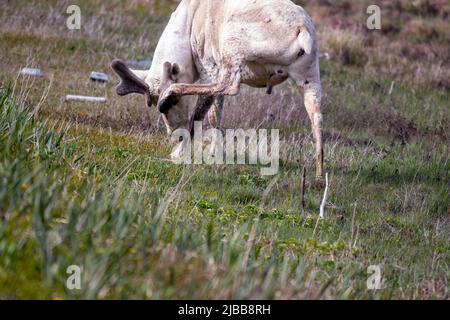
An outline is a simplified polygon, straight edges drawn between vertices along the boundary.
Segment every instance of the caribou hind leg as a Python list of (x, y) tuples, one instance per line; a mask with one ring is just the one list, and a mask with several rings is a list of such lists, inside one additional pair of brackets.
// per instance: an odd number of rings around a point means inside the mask
[(321, 109), (321, 86), (319, 82), (310, 82), (306, 83), (296, 84), (300, 92), (303, 94), (305, 107), (308, 113), (312, 126), (312, 131), (315, 142), (315, 153), (316, 175), (316, 179), (322, 180), (324, 175), (323, 168), (324, 159), (323, 142), (323, 115)]
[(195, 122), (199, 121), (203, 121), (206, 115), (211, 108), (214, 102), (215, 98), (214, 96), (199, 96), (193, 113), (190, 119), (190, 124), (189, 124), (191, 135), (192, 137), (194, 134), (194, 126)]
[(210, 145), (210, 152), (212, 155), (216, 153), (215, 152), (219, 139), (218, 135), (220, 135), (222, 115), (224, 102), (224, 96), (199, 96), (193, 113), (190, 119), (189, 125), (191, 137), (194, 138), (195, 136), (195, 122), (199, 121), (203, 121), (207, 113), (208, 115), (209, 123), (213, 129), (217, 129), (213, 133), (212, 139)]
[(209, 124), (212, 128), (220, 130), (221, 128), (224, 100), (224, 96), (199, 96), (193, 113), (190, 119), (190, 129), (191, 135), (193, 134), (194, 124), (197, 121), (203, 121), (207, 113), (208, 115)]
[(239, 94), (241, 81), (241, 66), (239, 65), (232, 68), (224, 69), (221, 73), (220, 79), (217, 83), (205, 84), (187, 84), (177, 83), (173, 84), (163, 92), (158, 102), (158, 107), (161, 113), (166, 113), (176, 104), (175, 102), (182, 96), (190, 95), (207, 96), (214, 96), (235, 95)]
[(217, 96), (208, 114), (208, 118), (210, 126), (213, 128), (217, 129), (221, 129), (223, 110), (224, 102), (224, 96)]

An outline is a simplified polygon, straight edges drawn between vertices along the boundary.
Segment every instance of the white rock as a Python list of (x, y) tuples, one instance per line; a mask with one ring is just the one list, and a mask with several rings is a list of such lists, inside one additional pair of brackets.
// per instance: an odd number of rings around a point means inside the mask
[(151, 60), (145, 60), (139, 61), (133, 60), (129, 60), (125, 63), (131, 67), (139, 69), (146, 70), (150, 69), (152, 62)]
[(97, 72), (92, 72), (90, 76), (90, 80), (93, 81), (98, 82), (102, 82), (104, 83), (109, 81), (109, 76), (103, 73)]
[(21, 75), (37, 77), (42, 77), (44, 76), (43, 72), (39, 69), (35, 68), (23, 68), (20, 73)]

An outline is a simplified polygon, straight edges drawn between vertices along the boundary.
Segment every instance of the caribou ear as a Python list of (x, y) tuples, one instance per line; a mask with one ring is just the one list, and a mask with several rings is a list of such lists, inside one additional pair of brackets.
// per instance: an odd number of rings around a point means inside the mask
[(158, 107), (160, 112), (165, 114), (175, 105), (179, 103), (180, 97), (172, 94), (172, 95), (167, 91), (171, 84), (178, 82), (178, 77), (181, 71), (179, 66), (175, 63), (173, 64), (169, 62), (165, 62), (163, 65), (163, 70), (160, 87), (159, 86), (160, 99), (158, 102)]
[(172, 64), (169, 62), (165, 62), (163, 65), (163, 71), (161, 79), (161, 83), (162, 85), (166, 85), (168, 81), (170, 81), (172, 77), (171, 78), (172, 72)]
[(179, 65), (175, 63), (172, 65), (171, 76), (172, 74), (172, 79), (173, 81), (177, 81), (178, 79), (178, 75), (179, 75), (181, 71)]
[(178, 80), (178, 76), (181, 70), (180, 69), (179, 65), (175, 63), (173, 64), (169, 62), (165, 62), (163, 65), (163, 72), (162, 77), (161, 79), (162, 83), (166, 83), (167, 81), (171, 81), (175, 82)]
[(152, 98), (150, 92), (149, 86), (141, 79), (136, 76), (126, 65), (123, 61), (117, 59), (112, 61), (111, 67), (115, 72), (120, 77), (121, 81), (117, 87), (116, 91), (119, 96), (123, 96), (134, 93), (141, 94), (145, 96), (147, 104), (150, 108), (152, 105)]

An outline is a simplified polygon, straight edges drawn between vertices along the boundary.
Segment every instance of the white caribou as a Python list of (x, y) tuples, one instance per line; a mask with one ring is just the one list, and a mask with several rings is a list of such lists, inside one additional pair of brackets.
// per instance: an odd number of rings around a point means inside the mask
[[(220, 126), (224, 95), (238, 95), (241, 83), (258, 88), (266, 87), (270, 95), (272, 88), (288, 79), (292, 79), (304, 97), (304, 103), (312, 124), (312, 130), (315, 141), (316, 177), (323, 178), (323, 151), (321, 99), (322, 93), (319, 66), (319, 56), (315, 30), (310, 16), (299, 6), (288, 0), (182, 0), (171, 18), (160, 39), (153, 57), (153, 63), (149, 71), (130, 70), (121, 60), (113, 60), (112, 67), (122, 80), (116, 91), (121, 96), (133, 93), (144, 94), (148, 106), (157, 105), (165, 120), (169, 133), (177, 129), (183, 128), (192, 130), (194, 121), (202, 121), (208, 112), (210, 121), (214, 127)], [(199, 97), (192, 116), (188, 115), (188, 98), (191, 94)]]

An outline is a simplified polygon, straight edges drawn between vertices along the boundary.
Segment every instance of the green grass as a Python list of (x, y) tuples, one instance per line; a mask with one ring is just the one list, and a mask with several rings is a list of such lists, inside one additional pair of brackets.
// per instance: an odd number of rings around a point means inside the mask
[[(0, 296), (4, 298), (388, 298), (420, 298), (428, 281), (438, 281), (447, 287), (449, 248), (447, 211), (449, 203), (446, 182), (448, 175), (448, 158), (439, 150), (425, 163), (418, 152), (423, 146), (419, 143), (401, 148), (399, 153), (385, 155), (382, 161), (370, 146), (362, 150), (340, 147), (330, 167), (332, 180), (327, 219), (319, 223), (315, 233), (316, 219), (322, 190), (308, 183), (306, 217), (301, 217), (299, 203), (299, 169), (290, 167), (282, 168), (280, 181), (266, 200), (261, 195), (272, 179), (259, 178), (257, 168), (235, 167), (181, 167), (159, 160), (168, 151), (155, 136), (149, 140), (58, 122), (49, 122), (32, 114), (34, 110), (5, 90), (1, 93), (0, 120), (2, 150), (0, 154), (0, 198), (2, 222), (0, 226)], [(387, 288), (375, 293), (366, 290), (367, 267), (374, 264), (383, 264)], [(83, 266), (83, 287), (79, 292), (65, 289), (66, 268), (71, 265)], [(442, 289), (425, 297), (442, 297), (448, 293)], [(351, 153), (351, 157), (342, 168), (338, 161)]]
[[(88, 28), (76, 33), (67, 33), (64, 27), (64, 5), (52, 0), (35, 6), (32, 16), (25, 1), (17, 1), (14, 7), (1, 3), (2, 19), (8, 27), (0, 33), (1, 68), (0, 83), (0, 299), (15, 298), (76, 299), (81, 298), (214, 299), (227, 298), (449, 299), (450, 227), (449, 91), (443, 87), (379, 72), (369, 63), (345, 63), (338, 57), (321, 63), (324, 93), (326, 171), (330, 174), (330, 192), (325, 211), (326, 219), (316, 223), (324, 189), (314, 182), (311, 139), (308, 120), (295, 91), (288, 84), (276, 89), (271, 97), (245, 89), (239, 98), (231, 98), (226, 101), (225, 125), (229, 127), (256, 127), (267, 114), (273, 114), (276, 120), (264, 122), (264, 127), (280, 129), (283, 141), (280, 172), (277, 181), (259, 175), (259, 168), (251, 166), (178, 166), (167, 161), (171, 149), (155, 110), (147, 110), (139, 98), (118, 99), (114, 93), (114, 81), (106, 85), (92, 85), (86, 79), (92, 70), (109, 72), (108, 64), (112, 58), (149, 58), (170, 6), (159, 5), (149, 19), (141, 5), (131, 5), (129, 1), (116, 1), (116, 7), (86, 0), (80, 2)], [(63, 95), (76, 93), (108, 96), (107, 105), (60, 102)], [(372, 265), (382, 265), (386, 288), (378, 291), (367, 290), (367, 268)], [(82, 289), (73, 291), (66, 289), (67, 268), (72, 265), (82, 266)], [(16, 78), (19, 66), (34, 65), (43, 68), (48, 77), (43, 79)], [(308, 167), (305, 216), (301, 216), (300, 177), (303, 166)], [(252, 117), (241, 116), (249, 107), (253, 108)], [(373, 62), (373, 48), (364, 54)], [(101, 28), (91, 30), (97, 17)], [(113, 19), (119, 12), (126, 23)], [(294, 110), (288, 116), (280, 110)], [(270, 184), (273, 188), (264, 196)]]

